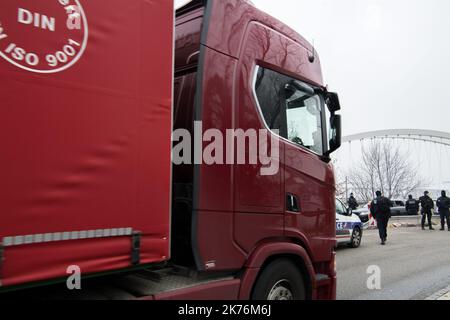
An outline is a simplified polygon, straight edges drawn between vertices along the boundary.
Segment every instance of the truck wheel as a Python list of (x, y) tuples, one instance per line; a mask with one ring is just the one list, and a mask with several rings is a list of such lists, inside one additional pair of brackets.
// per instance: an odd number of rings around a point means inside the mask
[(269, 264), (263, 271), (258, 279), (253, 291), (252, 300), (305, 300), (306, 296), (305, 287), (302, 275), (298, 268), (288, 259), (280, 259)]
[(359, 227), (355, 227), (357, 228), (354, 228), (351, 239), (350, 246), (352, 248), (356, 248), (360, 247), (361, 243), (362, 235), (361, 230)]

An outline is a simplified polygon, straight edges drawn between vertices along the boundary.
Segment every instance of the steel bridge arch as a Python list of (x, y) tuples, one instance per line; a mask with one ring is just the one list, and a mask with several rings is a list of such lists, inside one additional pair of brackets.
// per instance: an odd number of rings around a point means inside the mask
[(410, 129), (392, 129), (390, 130), (385, 130), (373, 131), (351, 135), (342, 138), (342, 143), (350, 143), (354, 141), (359, 141), (377, 139), (386, 139), (411, 140), (434, 143), (446, 146), (450, 146), (450, 133), (446, 132), (430, 130)]

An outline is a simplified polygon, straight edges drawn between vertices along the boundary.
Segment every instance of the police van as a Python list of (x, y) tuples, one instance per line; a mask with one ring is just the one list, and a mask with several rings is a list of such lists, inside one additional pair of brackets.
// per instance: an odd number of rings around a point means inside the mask
[(361, 244), (363, 232), (363, 224), (360, 219), (357, 215), (352, 213), (339, 199), (336, 199), (336, 236), (338, 245), (346, 244), (353, 248), (358, 248)]

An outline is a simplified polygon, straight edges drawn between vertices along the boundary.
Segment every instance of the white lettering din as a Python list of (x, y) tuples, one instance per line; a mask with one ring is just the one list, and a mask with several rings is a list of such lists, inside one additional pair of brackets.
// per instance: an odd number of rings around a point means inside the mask
[(56, 28), (56, 19), (53, 17), (49, 17), (43, 14), (32, 12), (26, 9), (20, 8), (18, 10), (18, 22), (22, 24), (28, 25), (32, 25), (37, 28), (40, 28), (44, 30), (49, 30), (54, 32)]

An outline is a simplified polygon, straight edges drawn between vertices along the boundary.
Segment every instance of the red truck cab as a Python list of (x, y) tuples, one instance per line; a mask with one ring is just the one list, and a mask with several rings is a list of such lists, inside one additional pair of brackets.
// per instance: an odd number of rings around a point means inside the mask
[[(203, 131), (214, 128), (226, 135), (227, 129), (267, 129), (270, 137), (279, 143), (279, 167), (275, 174), (265, 175), (260, 172), (263, 165), (210, 165), (174, 166), (173, 225), (175, 231), (188, 224), (192, 228), (185, 228), (186, 235), (181, 236), (179, 232), (173, 232), (173, 237), (190, 238), (190, 243), (172, 239), (173, 259), (185, 257), (181, 264), (189, 263), (202, 271), (243, 271), (240, 298), (250, 298), (257, 278), (280, 261), (289, 261), (303, 277), (306, 297), (333, 298), (335, 289), (334, 259), (335, 227), (335, 184), (333, 170), (328, 157), (340, 142), (328, 136), (330, 129), (340, 129), (332, 122), (338, 122), (334, 112), (339, 109), (336, 97), (326, 92), (323, 82), (319, 58), (313, 48), (297, 33), (255, 7), (248, 1), (193, 1), (177, 12), (176, 29), (174, 116), (175, 129), (182, 128), (194, 131), (193, 121), (201, 121)], [(176, 252), (192, 253), (183, 255)]]
[[(336, 94), (328, 92), (323, 81), (319, 57), (312, 46), (296, 32), (258, 9), (248, 0), (192, 0), (176, 11), (173, 81), (169, 75), (171, 32), (168, 22), (159, 36), (155, 14), (162, 22), (172, 19), (171, 4), (132, 0), (124, 11), (113, 11), (122, 5), (116, 0), (100, 11), (101, 4), (81, 1), (88, 15), (98, 11), (110, 18), (92, 22), (90, 44), (83, 60), (51, 80), (42, 75), (21, 74), (14, 66), (0, 67), (0, 75), (7, 85), (0, 94), (11, 106), (19, 102), (23, 108), (30, 108), (28, 92), (35, 94), (42, 110), (47, 112), (41, 120), (55, 122), (43, 132), (49, 156), (68, 165), (78, 162), (77, 157), (91, 146), (94, 153), (85, 157), (87, 167), (81, 167), (81, 175), (69, 175), (59, 161), (43, 165), (47, 172), (29, 165), (29, 159), (21, 159), (21, 167), (30, 169), (37, 187), (47, 179), (66, 177), (45, 194), (46, 198), (25, 205), (24, 199), (16, 196), (20, 186), (12, 182), (20, 176), (11, 174), (1, 188), (6, 191), (13, 184), (11, 210), (33, 218), (35, 222), (25, 229), (17, 227), (17, 217), (8, 217), (8, 224), (0, 228), (0, 235), (9, 245), (4, 247), (6, 287), (64, 277), (65, 265), (80, 263), (90, 276), (101, 272), (124, 271), (83, 287), (81, 298), (144, 299), (241, 299), (247, 300), (336, 299), (335, 245), (335, 179), (329, 155), (340, 146), (340, 105)], [(65, 247), (57, 241), (33, 243), (37, 233), (48, 232), (49, 222), (66, 231)], [(70, 221), (61, 222), (55, 213), (77, 216), (75, 230), (93, 230), (93, 237), (80, 238), (81, 232), (70, 229)], [(111, 68), (115, 63), (112, 55), (98, 56), (106, 45), (126, 58), (119, 69)], [(41, 256), (34, 263), (42, 272), (29, 272), (24, 256)], [(194, 143), (190, 150), (180, 149), (183, 133), (188, 133)], [(210, 152), (213, 161), (203, 156), (213, 143), (222, 144), (225, 152)], [(2, 158), (2, 165), (18, 158), (15, 149), (9, 146), (8, 158)], [(16, 234), (34, 234), (28, 242), (16, 243)], [(118, 19), (139, 32), (117, 27), (112, 16)], [(28, 90), (23, 101), (10, 90)], [(69, 114), (51, 103), (70, 105)], [(55, 156), (55, 143), (67, 146)], [(173, 160), (170, 174), (169, 150), (172, 143)], [(63, 102), (69, 94), (83, 99)], [(94, 111), (101, 124), (90, 118), (89, 110)], [(173, 120), (173, 142), (169, 136), (171, 116)], [(173, 109), (168, 97), (173, 83)], [(52, 140), (57, 129), (64, 137)], [(53, 261), (59, 264), (47, 269), (45, 264)], [(106, 87), (93, 86), (95, 78)], [(24, 133), (28, 144), (35, 138)], [(63, 294), (49, 289), (49, 296)], [(31, 92), (27, 82), (37, 84)], [(49, 17), (45, 26), (54, 28)], [(27, 13), (22, 10), (22, 20), (26, 22)], [(138, 14), (140, 25), (132, 17)], [(26, 186), (29, 180), (18, 178)], [(42, 208), (50, 210), (42, 217)], [(253, 162), (256, 153), (259, 161)]]

